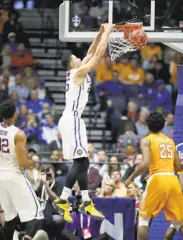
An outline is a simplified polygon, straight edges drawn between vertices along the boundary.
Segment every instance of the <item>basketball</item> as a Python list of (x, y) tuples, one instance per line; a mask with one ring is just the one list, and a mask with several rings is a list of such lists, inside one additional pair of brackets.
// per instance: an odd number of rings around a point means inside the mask
[(140, 49), (146, 46), (147, 45), (148, 37), (146, 33), (143, 30), (139, 29), (141, 30), (137, 29), (139, 30), (134, 30), (128, 35), (130, 35), (129, 37), (129, 41), (132, 46), (137, 49)]

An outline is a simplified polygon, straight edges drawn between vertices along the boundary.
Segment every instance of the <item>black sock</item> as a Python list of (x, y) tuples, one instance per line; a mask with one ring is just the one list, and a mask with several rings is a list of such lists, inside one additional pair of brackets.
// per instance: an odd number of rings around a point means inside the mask
[[(72, 188), (77, 180), (81, 189), (80, 183), (82, 185), (82, 189), (80, 190), (87, 190), (88, 189), (87, 178), (87, 174), (89, 165), (89, 161), (88, 158), (84, 157), (83, 158), (73, 159), (74, 162), (72, 167), (67, 175), (66, 180), (66, 187), (72, 189)], [(83, 179), (85, 179), (86, 183), (83, 183)], [(83, 187), (87, 187), (84, 189), (83, 188)]]
[(86, 158), (83, 164), (83, 169), (82, 173), (81, 171), (77, 180), (80, 188), (80, 190), (87, 190), (88, 188), (88, 174), (89, 162), (88, 158)]

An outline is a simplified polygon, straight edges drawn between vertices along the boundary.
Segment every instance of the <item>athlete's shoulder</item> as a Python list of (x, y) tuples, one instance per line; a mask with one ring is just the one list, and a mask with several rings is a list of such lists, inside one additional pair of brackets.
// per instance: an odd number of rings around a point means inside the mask
[(150, 133), (145, 137), (142, 139), (151, 140), (153, 138), (153, 134)]
[(26, 141), (26, 135), (24, 131), (17, 128), (18, 130), (15, 135), (15, 143), (18, 141)]

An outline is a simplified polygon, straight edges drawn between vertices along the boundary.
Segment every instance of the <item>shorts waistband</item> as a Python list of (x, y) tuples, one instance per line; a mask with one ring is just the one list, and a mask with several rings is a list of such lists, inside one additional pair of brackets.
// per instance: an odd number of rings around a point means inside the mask
[(159, 173), (155, 173), (150, 176), (163, 175), (175, 175), (175, 173), (169, 172), (157, 172)]

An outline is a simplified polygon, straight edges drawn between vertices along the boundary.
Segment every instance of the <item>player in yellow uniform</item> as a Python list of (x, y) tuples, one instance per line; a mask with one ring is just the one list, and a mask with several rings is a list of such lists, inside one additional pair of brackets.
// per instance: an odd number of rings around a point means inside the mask
[(127, 187), (136, 177), (140, 175), (149, 168), (149, 173), (150, 175), (147, 181), (147, 185), (140, 204), (139, 219), (138, 236), (138, 240), (148, 240), (149, 223), (151, 218), (153, 218), (163, 209), (165, 216), (167, 220), (172, 222), (173, 225), (181, 234), (183, 237), (183, 204), (182, 191), (177, 177), (174, 173), (182, 170), (181, 164), (179, 158), (175, 145), (172, 139), (169, 138), (160, 132), (163, 128), (165, 124), (165, 120), (162, 114), (156, 112), (152, 112), (148, 117), (146, 121), (150, 131), (150, 134), (141, 141), (141, 148), (143, 156), (142, 162), (135, 170), (132, 174), (126, 181)]

